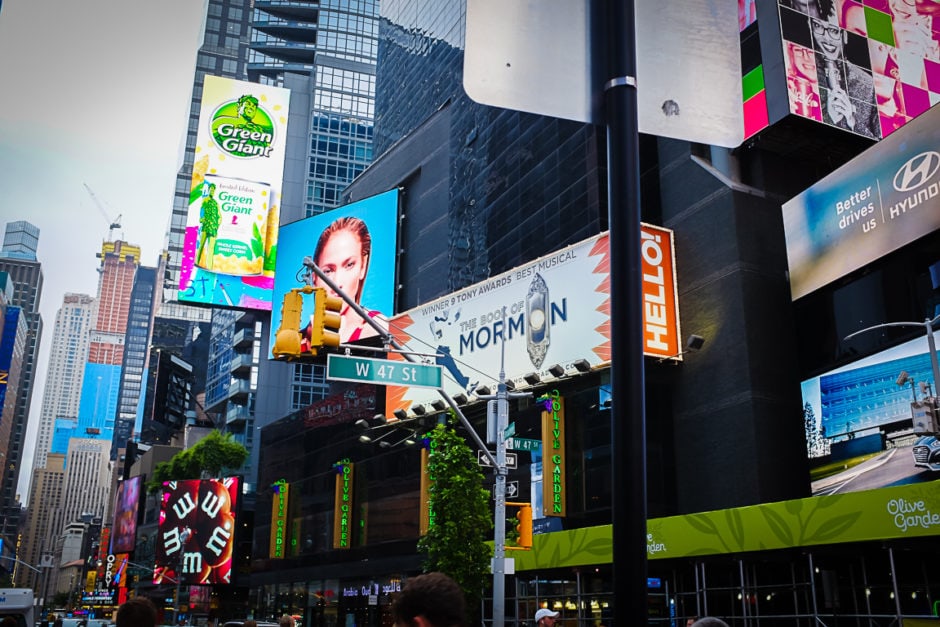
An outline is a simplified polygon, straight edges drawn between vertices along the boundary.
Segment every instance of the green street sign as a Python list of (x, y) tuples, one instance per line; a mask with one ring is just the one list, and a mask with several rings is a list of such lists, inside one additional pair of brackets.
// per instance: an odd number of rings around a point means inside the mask
[(516, 430), (515, 423), (513, 422), (508, 425), (504, 430), (503, 435), (504, 439), (509, 439), (515, 434)]
[(541, 441), (536, 439), (514, 438), (507, 440), (507, 447), (512, 450), (523, 451), (541, 451)]
[(403, 361), (377, 359), (329, 354), (327, 360), (327, 379), (371, 383), (381, 385), (440, 388), (442, 383), (442, 370), (440, 366), (420, 364)]

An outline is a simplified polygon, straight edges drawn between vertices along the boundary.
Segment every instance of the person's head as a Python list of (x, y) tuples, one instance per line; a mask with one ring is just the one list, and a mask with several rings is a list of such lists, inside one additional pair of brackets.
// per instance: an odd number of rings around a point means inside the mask
[(816, 82), (817, 71), (814, 52), (810, 49), (792, 42), (787, 42), (787, 49), (789, 57), (791, 71), (791, 75), (812, 82)]
[(542, 608), (535, 613), (534, 620), (537, 627), (553, 627), (555, 624), (559, 613), (548, 609)]
[(295, 622), (291, 616), (285, 614), (281, 616), (278, 622), (279, 627), (295, 627)]
[(706, 616), (708, 617), (703, 617), (695, 621), (692, 625), (692, 627), (729, 627), (727, 623), (719, 618)]
[(129, 600), (120, 606), (116, 614), (116, 627), (155, 627), (157, 620), (157, 611), (155, 606), (149, 599), (142, 597), (136, 597)]
[(364, 221), (354, 217), (343, 217), (334, 221), (321, 233), (315, 249), (313, 258), (315, 263), (335, 283), (345, 292), (354, 296), (356, 302), (359, 304), (371, 255), (371, 236)]
[(18, 624), (16, 619), (11, 616), (7, 616), (0, 621), (0, 627), (17, 627)]
[(238, 112), (245, 120), (250, 121), (253, 119), (256, 113), (259, 102), (255, 96), (247, 94), (242, 96), (238, 100)]
[(844, 33), (839, 25), (835, 15), (830, 14), (829, 17), (821, 19), (811, 18), (810, 22), (816, 50), (824, 57), (829, 60), (837, 60), (841, 59), (845, 42)]
[(257, 627), (257, 623), (254, 619), (249, 619), (243, 622), (243, 627)]
[(448, 576), (438, 571), (410, 578), (392, 603), (392, 614), (395, 627), (465, 627), (466, 623), (464, 596), (459, 586)]

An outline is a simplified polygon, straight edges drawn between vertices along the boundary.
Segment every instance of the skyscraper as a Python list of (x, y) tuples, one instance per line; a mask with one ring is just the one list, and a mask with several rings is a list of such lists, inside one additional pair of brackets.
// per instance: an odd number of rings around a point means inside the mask
[(7, 223), (2, 249), (2, 253), (6, 256), (35, 260), (38, 244), (38, 240), (40, 231), (37, 227), (26, 221), (16, 221)]
[[(105, 242), (99, 255), (101, 259), (96, 318), (92, 328), (87, 359), (82, 380), (81, 397), (77, 421), (74, 425), (73, 436), (107, 440), (109, 449), (113, 434), (124, 351), (124, 345), (134, 279), (139, 264), (140, 248), (120, 241)], [(69, 445), (66, 433), (58, 428), (61, 419), (57, 419), (57, 433), (53, 434), (52, 452), (65, 453)]]
[[(340, 0), (314, 1), (291, 2), (288, 7), (273, 3), (255, 7), (247, 69), (249, 80), (288, 87), (292, 93), (281, 219), (284, 224), (327, 211), (341, 205), (341, 191), (373, 161), (373, 128), (379, 19), (377, 0), (350, 2)], [(266, 327), (261, 334), (259, 374), (265, 385), (252, 394), (248, 407), (252, 408), (252, 419), (256, 428), (323, 398), (328, 390), (323, 367), (310, 364), (286, 364), (270, 361)], [(252, 450), (250, 475), (257, 474), (257, 451)], [(242, 408), (230, 408), (236, 418), (241, 415)]]
[(46, 468), (46, 458), (50, 449), (55, 421), (59, 418), (77, 421), (84, 365), (87, 360), (90, 333), (96, 312), (96, 299), (84, 294), (66, 293), (63, 302), (56, 315), (51, 348), (47, 370), (33, 463), (33, 470)]
[[(20, 558), (30, 564), (40, 565), (44, 554), (51, 554), (53, 546), (48, 540), (50, 530), (59, 516), (62, 500), (65, 456), (60, 454), (49, 454), (44, 457), (46, 463), (43, 467), (35, 469), (30, 486), (29, 503), (44, 504), (27, 509), (27, 518), (21, 543)], [(36, 592), (36, 598), (43, 596), (38, 588), (39, 576), (36, 572), (25, 568), (17, 569), (16, 585), (33, 587)]]
[(166, 269), (162, 278), (164, 294), (160, 315), (184, 319), (209, 321), (210, 309), (182, 305), (176, 302), (187, 217), (203, 84), (206, 75), (243, 79), (245, 75), (244, 46), (248, 39), (251, 4), (248, 0), (209, 0), (203, 42), (198, 52), (194, 80), (184, 161), (177, 174), (176, 190), (166, 245), (167, 255)]
[(128, 439), (133, 435), (137, 424), (139, 402), (141, 398), (143, 377), (147, 364), (153, 322), (156, 292), (158, 287), (158, 269), (149, 267), (139, 267), (134, 279), (125, 337), (121, 376), (111, 453), (111, 458), (115, 460), (118, 448), (124, 448)]
[(4, 520), (3, 529), (16, 529), (19, 520), (20, 508), (17, 497), (20, 477), (20, 463), (31, 402), (36, 362), (43, 326), (39, 308), (43, 284), (42, 268), (35, 255), (40, 230), (26, 222), (21, 221), (8, 224), (0, 259), (0, 272), (7, 272), (12, 280), (14, 289), (12, 304), (21, 308), (27, 327), (27, 334), (20, 385), (17, 394), (16, 407), (11, 428), (11, 438), (0, 481), (0, 515)]

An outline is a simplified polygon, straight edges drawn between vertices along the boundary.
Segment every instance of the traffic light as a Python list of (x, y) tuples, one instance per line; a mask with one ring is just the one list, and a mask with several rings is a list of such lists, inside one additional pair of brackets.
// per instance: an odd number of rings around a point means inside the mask
[(292, 360), (297, 358), (302, 354), (300, 325), (303, 302), (303, 293), (313, 289), (306, 285), (304, 288), (294, 288), (283, 296), (280, 325), (276, 333), (272, 353), (275, 359), (283, 359)]
[(340, 345), (340, 336), (339, 331), (342, 320), (340, 312), (344, 303), (340, 297), (329, 296), (325, 288), (314, 288), (315, 307), (310, 330), (309, 350), (312, 354), (317, 355), (317, 349), (325, 346), (335, 348)]
[(517, 547), (505, 547), (508, 549), (515, 549), (528, 550), (532, 548), (533, 536), (532, 509), (531, 504), (527, 503), (519, 503), (507, 502), (506, 506), (516, 506), (519, 508), (516, 514), (517, 521), (515, 528), (517, 535)]

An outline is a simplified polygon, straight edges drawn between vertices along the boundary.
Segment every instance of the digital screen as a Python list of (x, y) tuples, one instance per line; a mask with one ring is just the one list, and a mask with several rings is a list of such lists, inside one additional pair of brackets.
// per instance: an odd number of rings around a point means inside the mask
[(220, 479), (184, 480), (164, 483), (163, 487), (153, 583), (212, 584), (229, 584), (231, 579), (238, 498), (241, 482), (236, 476)]
[(940, 9), (935, 2), (922, 2), (918, 0), (780, 0), (779, 5), (790, 109), (795, 114), (875, 139), (886, 137), (940, 101)]
[(122, 481), (118, 484), (116, 496), (111, 538), (111, 553), (129, 553), (134, 550), (136, 542), (136, 534), (142, 490), (143, 477), (137, 476)]
[[(270, 345), (273, 349), (277, 332), (281, 324), (281, 304), (287, 292), (307, 284), (304, 258), (309, 257), (345, 292), (367, 311), (372, 319), (387, 328), (387, 317), (393, 312), (394, 300), (399, 192), (395, 189), (281, 227), (278, 237), (277, 265), (278, 269), (274, 282)], [(341, 343), (349, 343), (375, 336), (377, 332), (351, 308), (344, 304), (340, 329)], [(301, 318), (301, 331), (307, 326), (312, 316), (314, 300), (312, 295), (305, 295)], [(315, 287), (328, 287), (316, 281)]]
[(206, 75), (203, 90), (179, 282), (179, 301), (222, 307), (270, 310), (277, 242), (290, 91), (282, 88)]
[(917, 464), (915, 452), (921, 445), (936, 449), (934, 436), (917, 423), (918, 405), (925, 402), (927, 388), (920, 383), (933, 381), (932, 367), (925, 337), (921, 337), (802, 382), (803, 412), (807, 452), (810, 464), (813, 495), (822, 495), (887, 487), (893, 485), (923, 483), (936, 477)]

